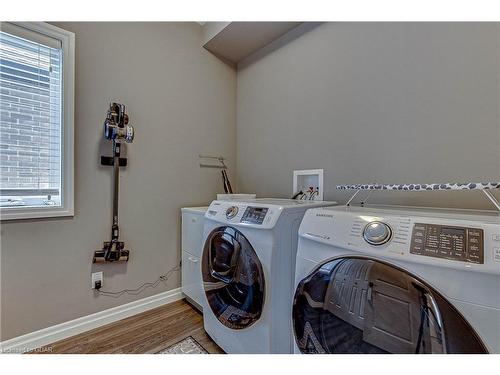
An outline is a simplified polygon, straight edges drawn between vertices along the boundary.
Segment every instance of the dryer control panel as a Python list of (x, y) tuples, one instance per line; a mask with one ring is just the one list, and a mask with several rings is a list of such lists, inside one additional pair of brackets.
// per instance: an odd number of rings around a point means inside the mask
[[(399, 262), (420, 264), (424, 266), (441, 267), (469, 272), (486, 273), (500, 276), (500, 214), (479, 211), (440, 210), (399, 208), (355, 207), (339, 207), (319, 208), (307, 211), (299, 229), (299, 245), (298, 256), (312, 260), (314, 256), (323, 257), (326, 249), (343, 254), (348, 253), (378, 257)], [(386, 223), (390, 228), (393, 235), (384, 244), (370, 244), (363, 236), (364, 229), (372, 222)], [(316, 255), (311, 250), (316, 242), (321, 244)]]
[(483, 229), (453, 226), (446, 226), (433, 224), (419, 223), (415, 223), (413, 227), (410, 249), (410, 253), (413, 254), (479, 264), (484, 264), (484, 236)]

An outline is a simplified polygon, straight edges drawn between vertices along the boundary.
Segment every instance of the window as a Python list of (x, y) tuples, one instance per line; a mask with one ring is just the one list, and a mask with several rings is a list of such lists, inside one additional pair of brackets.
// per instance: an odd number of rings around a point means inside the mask
[(74, 79), (74, 34), (45, 23), (2, 23), (0, 30), (0, 214), (2, 219), (18, 219), (73, 215), (73, 121)]

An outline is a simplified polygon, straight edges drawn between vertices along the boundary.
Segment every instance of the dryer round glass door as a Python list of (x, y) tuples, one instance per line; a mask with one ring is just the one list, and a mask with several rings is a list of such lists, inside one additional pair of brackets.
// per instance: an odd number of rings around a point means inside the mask
[(487, 353), (486, 348), (474, 330), (459, 312), (439, 293), (417, 277), (393, 265), (369, 258), (345, 257), (324, 262), (298, 284), (294, 299), (293, 313), (293, 325), (296, 343), (302, 353), (478, 353)]
[(202, 259), (202, 269), (203, 285), (208, 303), (212, 311), (221, 323), (232, 329), (242, 329), (252, 325), (260, 318), (264, 304), (265, 285), (263, 269), (256, 253), (247, 239), (243, 234), (233, 227), (218, 227), (209, 234), (204, 247)]

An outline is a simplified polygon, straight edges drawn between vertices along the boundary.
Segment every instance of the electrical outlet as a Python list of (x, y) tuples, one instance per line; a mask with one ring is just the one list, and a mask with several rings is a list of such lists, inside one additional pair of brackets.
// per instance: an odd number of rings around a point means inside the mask
[(91, 274), (91, 289), (95, 289), (96, 282), (100, 281), (101, 287), (102, 289), (103, 285), (103, 273), (102, 271), (100, 272), (96, 272)]

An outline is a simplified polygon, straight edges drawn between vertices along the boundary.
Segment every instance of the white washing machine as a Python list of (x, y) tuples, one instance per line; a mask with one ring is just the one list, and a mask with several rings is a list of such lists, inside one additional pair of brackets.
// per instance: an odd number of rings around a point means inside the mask
[(337, 207), (308, 210), (300, 226), (295, 281), (295, 293), (292, 310), (295, 353), (500, 353), (500, 218), (497, 213), (480, 212), (337, 206)]
[(228, 353), (291, 353), (293, 339), (291, 331), (291, 308), (290, 301), (293, 295), (293, 287), (298, 231), (302, 217), (308, 208), (331, 205), (336, 203), (267, 198), (241, 201), (213, 201), (205, 214), (204, 243), (201, 268), (206, 302), (204, 312), (204, 326), (206, 331), (221, 348)]

